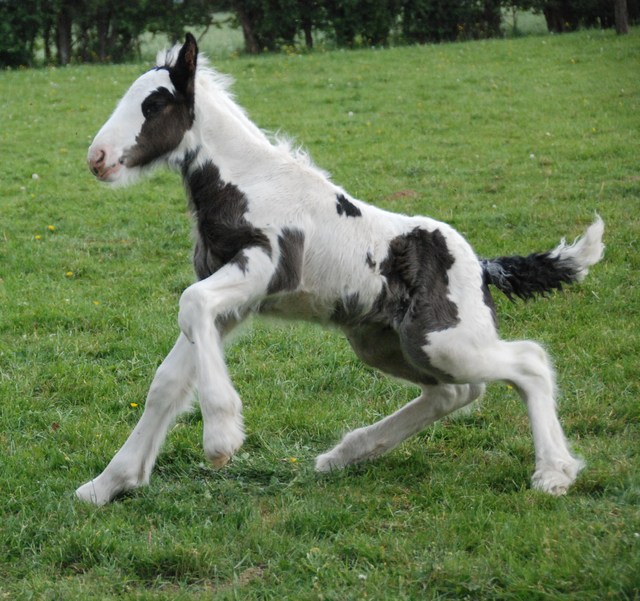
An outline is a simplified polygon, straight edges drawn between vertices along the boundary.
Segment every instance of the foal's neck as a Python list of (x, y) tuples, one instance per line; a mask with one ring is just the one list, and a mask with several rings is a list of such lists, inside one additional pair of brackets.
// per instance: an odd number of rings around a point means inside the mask
[(278, 157), (282, 158), (282, 152), (270, 142), (266, 134), (254, 124), (228, 93), (204, 74), (198, 80), (196, 91), (196, 116), (194, 124), (194, 144), (199, 150), (198, 162), (209, 161), (215, 164), (224, 180), (236, 183), (249, 180), (255, 180), (256, 175), (273, 171)]

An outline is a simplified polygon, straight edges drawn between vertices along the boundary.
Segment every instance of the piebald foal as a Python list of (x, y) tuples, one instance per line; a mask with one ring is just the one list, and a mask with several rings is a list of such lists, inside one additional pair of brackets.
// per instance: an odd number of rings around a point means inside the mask
[(554, 376), (544, 349), (530, 341), (505, 342), (498, 337), (489, 285), (525, 299), (582, 279), (603, 254), (603, 224), (599, 217), (573, 246), (562, 243), (552, 251), (527, 256), (480, 260), (465, 239), (448, 225), (426, 217), (392, 214), (352, 198), (304, 155), (283, 143), (272, 143), (235, 103), (222, 76), (200, 64), (195, 39), (188, 33), (185, 44), (163, 55), (157, 66), (136, 79), (88, 150), (89, 167), (99, 180), (116, 185), (128, 185), (155, 166), (164, 165), (181, 172), (195, 223), (194, 265), (198, 281), (183, 292), (179, 306), (180, 337), (154, 376), (141, 420), (102, 474), (77, 489), (79, 499), (101, 505), (127, 490), (146, 484), (167, 430), (178, 414), (188, 409), (197, 390), (204, 423), (204, 453), (215, 466), (223, 466), (242, 445), (244, 437), (240, 399), (228, 375), (223, 354), (222, 338), (252, 312), (333, 324), (343, 330), (359, 358), (383, 372), (419, 385), (421, 396), (380, 422), (349, 432), (339, 444), (316, 459), (316, 470), (327, 471), (379, 456), (438, 419), (480, 397), (487, 382), (502, 380), (513, 384), (527, 404), (537, 459), (531, 485), (554, 495), (564, 494), (581, 468), (581, 461), (571, 454), (555, 411)]

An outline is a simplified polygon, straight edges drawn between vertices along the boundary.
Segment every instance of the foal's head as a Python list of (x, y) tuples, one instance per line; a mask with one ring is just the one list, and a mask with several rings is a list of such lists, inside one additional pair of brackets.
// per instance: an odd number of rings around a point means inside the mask
[(185, 44), (180, 48), (177, 58), (147, 72), (136, 80), (120, 101), (114, 112), (98, 133), (88, 151), (88, 161), (91, 171), (99, 180), (116, 184), (125, 184), (133, 180), (147, 166), (169, 160), (174, 153), (179, 152), (186, 133), (191, 129), (195, 117), (194, 102), (196, 65), (198, 50), (195, 38), (187, 33)]

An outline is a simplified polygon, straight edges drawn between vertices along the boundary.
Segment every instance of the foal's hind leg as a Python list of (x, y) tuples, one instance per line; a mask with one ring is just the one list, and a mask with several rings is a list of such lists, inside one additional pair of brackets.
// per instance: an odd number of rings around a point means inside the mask
[(461, 339), (451, 338), (443, 345), (439, 344), (438, 335), (445, 333), (434, 333), (430, 337), (429, 356), (434, 364), (454, 375), (457, 381), (486, 381), (503, 380), (514, 384), (527, 406), (534, 442), (536, 461), (536, 468), (532, 478), (533, 487), (554, 495), (564, 494), (577, 476), (584, 463), (571, 454), (556, 412), (554, 374), (545, 351), (538, 344), (528, 341), (509, 342), (497, 340), (486, 348), (473, 350)]
[(565, 494), (568, 488), (575, 480), (584, 463), (571, 455), (562, 427), (558, 419), (555, 400), (555, 381), (554, 374), (545, 351), (535, 343), (523, 341), (521, 342), (502, 342), (503, 347), (510, 355), (506, 368), (513, 372), (511, 376), (506, 378), (514, 383), (526, 404), (530, 420), (534, 443), (536, 459), (536, 468), (532, 478), (532, 487), (556, 495)]
[(357, 356), (365, 363), (390, 375), (418, 384), (422, 389), (422, 394), (417, 398), (391, 415), (372, 425), (357, 429), (347, 434), (337, 446), (316, 459), (316, 469), (321, 472), (339, 468), (382, 455), (425, 427), (457, 409), (470, 403), (482, 394), (485, 385), (450, 385), (440, 384), (427, 372), (412, 365), (405, 355), (397, 332), (390, 327), (379, 324), (364, 324), (350, 328), (345, 328), (346, 335)]
[(195, 381), (195, 366), (192, 346), (182, 334), (170, 353), (158, 368), (147, 397), (143, 415), (125, 443), (100, 475), (77, 489), (76, 494), (81, 500), (99, 505), (105, 504), (121, 493), (147, 483), (157, 456), (168, 429), (178, 414), (189, 408), (192, 400), (192, 392)]
[(316, 457), (316, 471), (328, 471), (377, 457), (394, 448), (409, 437), (448, 414), (470, 403), (481, 395), (484, 389), (483, 385), (462, 385), (440, 384), (438, 385), (422, 385), (423, 394), (391, 415), (372, 425), (360, 428), (348, 433), (338, 445), (326, 453)]

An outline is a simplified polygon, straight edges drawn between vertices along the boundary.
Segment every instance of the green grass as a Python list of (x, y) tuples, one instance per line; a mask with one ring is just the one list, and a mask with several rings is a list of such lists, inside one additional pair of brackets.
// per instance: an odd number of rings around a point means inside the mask
[(561, 391), (559, 408), (567, 433), (589, 465), (566, 498), (550, 498), (529, 488), (533, 451), (525, 410), (506, 385), (493, 385), (479, 408), (466, 417), (451, 418), (427, 430), (377, 462), (326, 476), (313, 473), (313, 458), (351, 428), (372, 422), (414, 397), (416, 391), (362, 367), (338, 334), (306, 325), (256, 323), (228, 351), (229, 367), (244, 402), (248, 440), (230, 466), (217, 472), (203, 465), (199, 412), (183, 417), (171, 432), (149, 486), (99, 510), (74, 501), (73, 489), (102, 470), (137, 421), (152, 374), (177, 335), (177, 300), (191, 280), (190, 229), (180, 180), (165, 172), (134, 188), (112, 192), (94, 182), (83, 162), (88, 144), (141, 66), (88, 67), (0, 73), (0, 471), (0, 599), (333, 600), (372, 599), (638, 599), (640, 595), (639, 329), (640, 231), (640, 30), (624, 38), (601, 32), (398, 49), (220, 60), (217, 67), (236, 76), (238, 100), (263, 128), (291, 133), (354, 195), (397, 211), (423, 213), (448, 221), (468, 236), (482, 256), (551, 248), (561, 236), (578, 236), (597, 210), (606, 221), (607, 256), (582, 285), (546, 300), (514, 305), (497, 298), (503, 336), (534, 338), (544, 343), (555, 359)]

